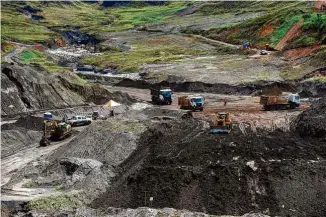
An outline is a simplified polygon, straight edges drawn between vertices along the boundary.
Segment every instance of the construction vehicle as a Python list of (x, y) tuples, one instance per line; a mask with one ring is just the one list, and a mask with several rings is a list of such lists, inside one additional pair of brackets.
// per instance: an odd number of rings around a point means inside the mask
[(205, 102), (205, 101), (204, 97), (200, 96), (182, 96), (178, 98), (178, 105), (180, 105), (180, 109), (185, 109), (194, 111), (198, 110), (203, 111), (204, 106)]
[(228, 112), (219, 112), (216, 117), (216, 118), (210, 126), (210, 133), (215, 134), (228, 134), (231, 132), (232, 128), (232, 122), (230, 117), (230, 113)]
[(158, 104), (172, 104), (172, 95), (173, 93), (171, 89), (169, 88), (162, 88), (158, 89), (154, 88), (151, 88), (151, 98), (153, 103)]
[(263, 105), (264, 110), (270, 110), (289, 109), (293, 109), (300, 106), (300, 98), (298, 94), (288, 93), (282, 93), (281, 95), (277, 96), (272, 96), (262, 95), (260, 98), (260, 104)]
[(54, 141), (63, 139), (70, 136), (72, 133), (72, 128), (70, 124), (64, 121), (60, 120), (50, 119), (46, 119), (48, 120), (44, 120), (44, 126), (43, 133), (44, 133), (42, 138), (40, 142), (40, 146), (45, 146), (50, 145), (50, 140)]

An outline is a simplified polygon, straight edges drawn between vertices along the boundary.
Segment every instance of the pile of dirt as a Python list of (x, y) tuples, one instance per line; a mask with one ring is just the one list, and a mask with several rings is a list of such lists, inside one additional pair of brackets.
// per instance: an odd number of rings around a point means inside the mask
[(152, 206), (156, 208), (171, 207), (178, 209), (186, 209), (213, 214), (226, 214), (239, 215), (252, 211), (264, 212), (268, 214), (286, 216), (286, 215), (305, 216), (300, 210), (304, 210), (307, 216), (321, 216), (326, 210), (325, 199), (322, 195), (326, 195), (326, 184), (322, 178), (325, 171), (325, 162), (318, 159), (326, 157), (326, 147), (319, 140), (311, 139), (303, 139), (290, 132), (286, 133), (278, 131), (272, 132), (262, 132), (243, 135), (236, 126), (230, 135), (209, 135), (207, 125), (201, 121), (188, 119), (183, 121), (175, 120), (151, 126), (151, 131), (146, 138), (132, 156), (143, 156), (143, 160), (138, 161), (133, 158), (128, 159), (116, 169), (121, 173), (112, 181), (112, 185), (107, 192), (91, 203), (94, 208), (106, 206), (135, 208), (145, 206), (144, 201), (150, 197), (154, 198)]
[(4, 124), (1, 126), (1, 130), (3, 131), (13, 129), (22, 128), (28, 130), (38, 131), (42, 131), (43, 130), (44, 118), (42, 117), (38, 117), (27, 115), (19, 118), (16, 122), (8, 124)]
[(104, 121), (97, 121), (88, 126), (83, 132), (78, 135), (67, 144), (58, 148), (50, 155), (39, 161), (29, 163), (22, 171), (15, 174), (11, 180), (6, 184), (6, 188), (10, 188), (25, 178), (31, 179), (32, 186), (47, 187), (62, 186), (64, 190), (82, 190), (87, 200), (91, 201), (97, 197), (100, 193), (104, 193), (109, 186), (110, 181), (115, 174), (115, 168), (131, 155), (138, 147), (140, 137), (146, 129), (146, 125), (138, 122), (130, 122), (124, 121), (114, 118)]
[(300, 114), (297, 118), (296, 125), (296, 129), (302, 137), (322, 137), (326, 138), (326, 98), (322, 98), (316, 102), (307, 110)]
[(6, 157), (13, 154), (22, 149), (27, 148), (36, 143), (40, 139), (42, 135), (43, 123), (43, 118), (30, 116), (20, 117), (15, 123), (10, 123), (1, 125), (1, 142), (2, 148), (1, 153), (1, 157)]

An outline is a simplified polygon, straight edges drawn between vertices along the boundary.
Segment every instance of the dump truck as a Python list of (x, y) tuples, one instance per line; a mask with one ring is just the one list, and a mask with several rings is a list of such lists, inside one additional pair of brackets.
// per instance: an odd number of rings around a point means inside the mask
[(300, 98), (298, 94), (288, 93), (282, 93), (281, 95), (277, 96), (272, 96), (262, 95), (260, 98), (260, 104), (263, 105), (264, 110), (270, 110), (289, 109), (293, 109), (300, 106)]
[(230, 113), (228, 112), (219, 112), (216, 116), (215, 120), (211, 123), (210, 129), (210, 133), (213, 134), (228, 134), (231, 132), (232, 128), (232, 122), (230, 117)]
[(40, 146), (45, 146), (50, 145), (50, 140), (55, 141), (62, 140), (66, 138), (67, 137), (71, 136), (72, 132), (72, 128), (70, 124), (64, 121), (52, 119), (46, 119), (48, 120), (44, 120), (44, 123), (43, 136), (40, 142)]
[(155, 88), (151, 88), (151, 98), (153, 103), (158, 104), (172, 104), (172, 95), (173, 93), (171, 89), (169, 88), (161, 88), (159, 89)]
[(195, 111), (198, 110), (203, 111), (204, 106), (205, 102), (205, 101), (204, 97), (200, 96), (182, 96), (178, 98), (178, 105), (180, 105), (180, 109), (183, 109)]

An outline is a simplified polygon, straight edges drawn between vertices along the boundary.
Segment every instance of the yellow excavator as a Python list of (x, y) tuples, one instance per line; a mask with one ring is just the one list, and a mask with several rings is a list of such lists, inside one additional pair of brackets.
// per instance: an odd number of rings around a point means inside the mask
[(70, 124), (65, 121), (61, 120), (49, 119), (45, 119), (44, 122), (43, 136), (40, 142), (40, 146), (44, 146), (43, 147), (50, 145), (50, 140), (55, 141), (62, 140), (72, 135), (72, 128)]
[(219, 112), (216, 117), (214, 121), (211, 124), (210, 129), (210, 133), (213, 134), (228, 134), (231, 132), (232, 128), (232, 122), (230, 117), (230, 113), (228, 112)]

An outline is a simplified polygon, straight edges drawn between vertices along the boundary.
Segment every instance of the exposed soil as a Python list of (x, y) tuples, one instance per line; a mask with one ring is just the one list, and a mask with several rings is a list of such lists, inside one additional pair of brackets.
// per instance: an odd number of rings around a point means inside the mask
[(261, 37), (265, 37), (271, 35), (275, 27), (275, 25), (273, 24), (267, 24), (269, 25), (265, 25), (260, 31), (260, 35)]
[[(324, 141), (301, 139), (296, 134), (279, 132), (269, 133), (247, 134), (245, 138), (240, 129), (234, 129), (231, 135), (208, 135), (203, 122), (194, 120), (185, 120), (181, 122), (173, 122), (157, 125), (152, 135), (146, 140), (151, 142), (141, 144), (146, 147), (136, 151), (135, 156), (144, 154), (144, 149), (149, 151), (140, 165), (135, 169), (136, 162), (124, 161), (128, 164), (121, 164), (121, 174), (113, 183), (112, 187), (103, 195), (92, 203), (94, 207), (112, 206), (121, 207), (138, 207), (144, 205), (144, 192), (147, 191), (147, 195), (154, 197), (153, 207), (174, 207), (178, 209), (184, 208), (195, 211), (202, 211), (214, 214), (241, 214), (252, 210), (263, 211), (267, 209), (274, 215), (287, 215), (295, 211), (296, 216), (303, 216), (301, 210), (305, 210), (308, 215), (319, 215), (324, 212), (326, 207), (322, 205), (325, 198), (317, 196), (318, 192), (324, 192), (325, 183), (318, 176), (325, 168), (325, 164), (320, 160), (326, 156)], [(314, 182), (309, 178), (302, 178), (314, 171)], [(306, 199), (311, 198), (318, 197), (313, 203)], [(304, 189), (295, 187), (295, 185), (306, 185)], [(308, 161), (316, 161), (316, 164), (309, 165)], [(313, 192), (306, 189), (317, 188), (318, 190)], [(275, 142), (279, 137), (283, 137), (282, 141)], [(125, 173), (131, 174), (126, 178)], [(282, 208), (283, 203), (286, 208)]]
[(294, 24), (289, 30), (286, 34), (279, 42), (275, 47), (276, 50), (283, 50), (283, 49), (288, 41), (294, 38), (299, 35), (301, 30), (300, 29), (304, 21), (304, 19), (301, 19), (301, 20)]
[(303, 48), (300, 48), (288, 50), (284, 53), (285, 57), (286, 57), (291, 60), (293, 60), (301, 58), (309, 55), (316, 51), (320, 48), (320, 45), (316, 45), (312, 46)]

